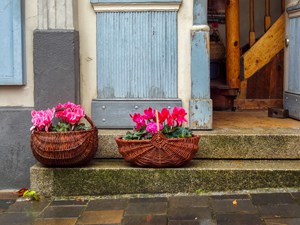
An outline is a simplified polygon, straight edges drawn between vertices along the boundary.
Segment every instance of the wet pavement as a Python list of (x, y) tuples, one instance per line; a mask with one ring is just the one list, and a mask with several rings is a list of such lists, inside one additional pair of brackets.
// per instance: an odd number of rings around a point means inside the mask
[(15, 194), (8, 192), (0, 192), (0, 225), (25, 225), (29, 224), (38, 225), (142, 225), (146, 224), (157, 225), (300, 225), (300, 191), (274, 191), (272, 192), (262, 192), (234, 194), (214, 193), (215, 194), (158, 196), (146, 197), (128, 197), (95, 198), (85, 199), (81, 198), (64, 200), (59, 199), (34, 201), (26, 201), (20, 202)]

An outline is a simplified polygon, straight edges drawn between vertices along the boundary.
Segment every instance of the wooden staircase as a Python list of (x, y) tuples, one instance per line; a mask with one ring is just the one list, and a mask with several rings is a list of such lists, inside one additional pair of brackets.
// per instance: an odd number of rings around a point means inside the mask
[[(269, 107), (277, 107), (282, 108), (284, 64), (283, 60), (284, 50), (285, 24), (285, 16), (284, 12), (272, 25), (270, 14), (270, 0), (265, 0), (265, 32), (256, 42), (256, 36), (254, 28), (254, 0), (250, 0), (249, 11), (250, 17), (249, 44), (250, 48), (246, 52), (242, 53), (240, 48), (239, 13), (239, 0), (229, 1), (226, 7), (226, 85), (215, 85), (213, 80), (211, 86), (211, 95), (214, 102), (214, 110), (235, 109), (266, 109)], [(229, 103), (232, 102), (232, 106), (226, 108), (222, 106)], [(282, 12), (284, 11), (285, 5), (282, 0)], [(230, 93), (229, 98), (227, 93)]]

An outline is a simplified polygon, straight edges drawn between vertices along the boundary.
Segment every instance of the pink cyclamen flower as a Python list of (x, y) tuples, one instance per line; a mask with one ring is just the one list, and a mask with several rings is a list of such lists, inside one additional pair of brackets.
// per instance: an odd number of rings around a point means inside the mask
[[(150, 133), (154, 134), (158, 132), (157, 129), (157, 124), (155, 122), (151, 122), (147, 124), (146, 131)], [(159, 124), (159, 130), (162, 130), (163, 128), (162, 124)]]
[(34, 110), (31, 112), (32, 118), (33, 127), (31, 127), (31, 130), (35, 129), (35, 128), (40, 131), (44, 129), (47, 133), (51, 125), (52, 119), (54, 118), (55, 108), (53, 108), (51, 109), (36, 111)]
[(154, 120), (155, 118), (155, 110), (153, 110), (150, 106), (149, 108), (144, 110), (144, 115), (143, 116), (145, 120)]
[(167, 108), (163, 108), (161, 112), (159, 112), (159, 123), (163, 124), (165, 120), (169, 117), (170, 113), (168, 109)]
[[(64, 104), (59, 104), (55, 107), (57, 111), (56, 113), (56, 117), (60, 118), (64, 121), (73, 125), (79, 122), (81, 118), (82, 118), (85, 116), (85, 112), (83, 108), (79, 105), (69, 102), (68, 102)], [(59, 109), (63, 109), (64, 110), (59, 110)]]
[(167, 122), (168, 126), (173, 127), (175, 123), (174, 118), (173, 119), (172, 115), (169, 115), (167, 119)]
[(185, 110), (183, 109), (185, 108), (179, 107), (174, 107), (172, 114), (173, 119), (176, 121), (178, 126), (180, 126), (184, 123), (182, 122), (187, 122), (187, 119), (186, 121), (185, 117), (187, 114)]
[(146, 125), (146, 123), (144, 117), (145, 116), (140, 115), (142, 114), (136, 113), (133, 115), (130, 114), (131, 119), (132, 117), (133, 122), (137, 123), (136, 124), (136, 129), (139, 131), (142, 127)]

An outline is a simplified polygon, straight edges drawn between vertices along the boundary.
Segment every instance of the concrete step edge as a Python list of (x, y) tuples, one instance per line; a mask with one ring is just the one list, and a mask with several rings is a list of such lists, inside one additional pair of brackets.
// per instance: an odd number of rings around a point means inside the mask
[[(205, 131), (194, 131), (195, 134), (200, 135), (199, 150), (195, 158), (206, 159), (296, 159), (300, 158), (300, 129), (273, 129), (269, 130), (263, 129), (216, 129), (218, 130), (203, 132)], [(127, 132), (124, 130), (99, 130), (99, 148), (96, 154), (95, 158), (122, 158), (118, 151), (115, 139), (118, 136), (124, 135)]]
[(189, 193), (219, 191), (227, 191), (248, 190), (262, 188), (288, 188), (300, 186), (300, 160), (198, 160), (194, 160), (189, 164), (181, 168), (147, 168), (133, 167), (122, 160), (95, 160), (89, 165), (84, 167), (74, 168), (47, 168), (37, 164), (31, 168), (31, 188), (44, 196), (94, 196), (128, 194), (149, 194), (172, 193)]

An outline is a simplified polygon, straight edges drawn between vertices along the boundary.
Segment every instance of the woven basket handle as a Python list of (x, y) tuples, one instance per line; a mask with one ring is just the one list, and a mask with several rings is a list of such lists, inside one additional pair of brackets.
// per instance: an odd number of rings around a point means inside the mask
[(159, 121), (158, 110), (155, 110), (156, 121), (157, 131), (157, 132), (161, 132), (160, 131)]
[[(85, 114), (84, 118), (89, 122), (93, 129), (94, 128), (96, 127), (94, 123), (91, 119), (90, 117)], [(57, 108), (56, 110), (55, 108), (55, 113), (59, 111), (62, 111), (66, 109), (67, 108)]]
[(91, 119), (90, 117), (85, 114), (84, 118), (89, 122), (92, 127), (92, 128), (96, 128), (95, 124), (94, 123)]

